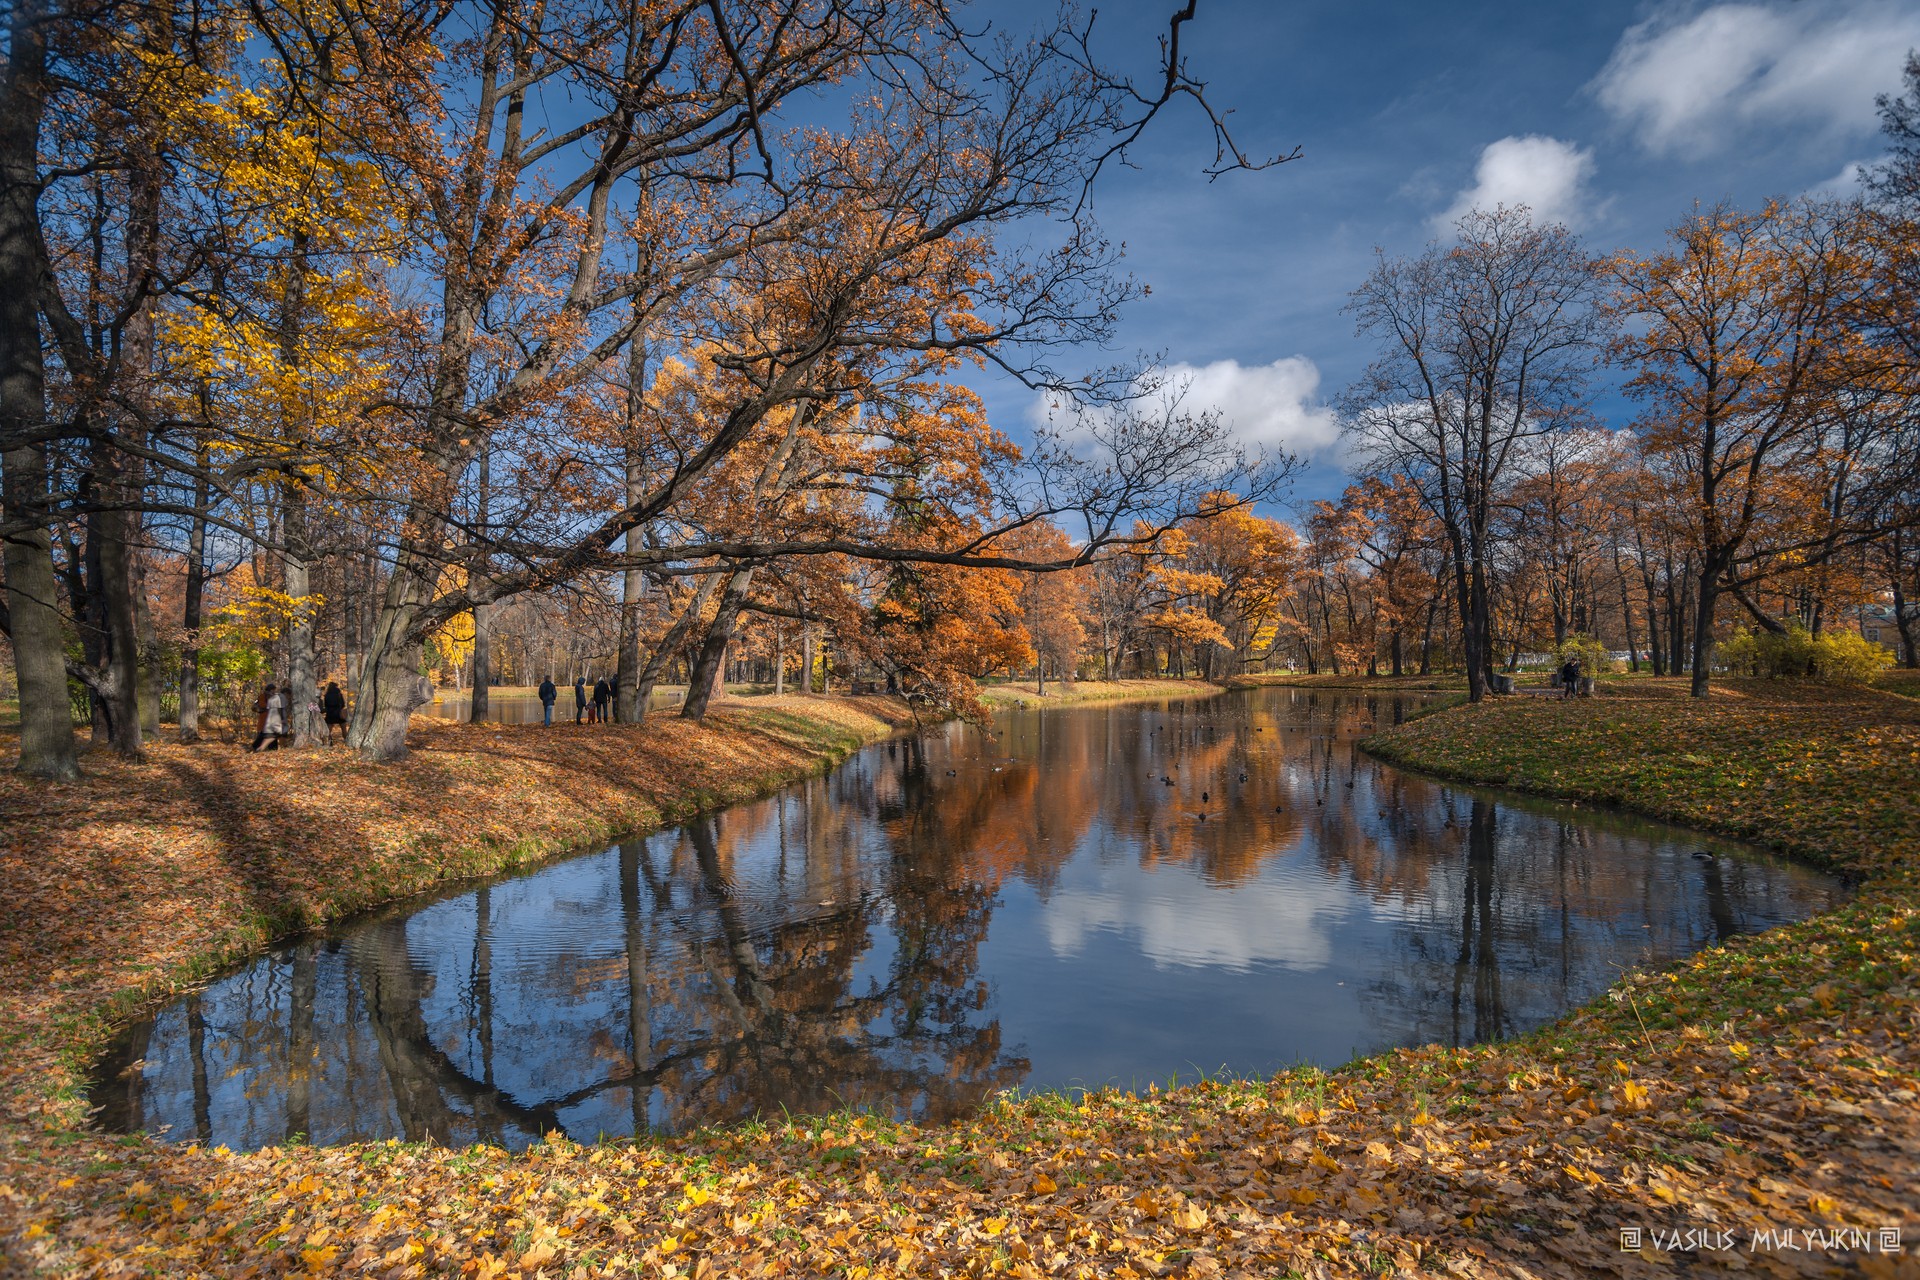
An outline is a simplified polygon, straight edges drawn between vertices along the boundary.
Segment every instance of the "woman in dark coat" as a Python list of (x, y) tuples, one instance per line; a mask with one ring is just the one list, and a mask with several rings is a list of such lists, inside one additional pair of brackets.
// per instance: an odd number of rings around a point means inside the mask
[(327, 727), (328, 747), (332, 746), (333, 730), (336, 725), (340, 728), (342, 741), (346, 742), (348, 727), (345, 696), (336, 682), (329, 682), (323, 695), (322, 706), (325, 723)]

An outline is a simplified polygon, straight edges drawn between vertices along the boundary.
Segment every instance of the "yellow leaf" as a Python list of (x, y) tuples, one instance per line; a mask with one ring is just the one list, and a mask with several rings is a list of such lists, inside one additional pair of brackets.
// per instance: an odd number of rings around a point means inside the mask
[(1045, 1173), (1035, 1175), (1032, 1188), (1034, 1194), (1043, 1195), (1054, 1193), (1058, 1189), (1056, 1181)]

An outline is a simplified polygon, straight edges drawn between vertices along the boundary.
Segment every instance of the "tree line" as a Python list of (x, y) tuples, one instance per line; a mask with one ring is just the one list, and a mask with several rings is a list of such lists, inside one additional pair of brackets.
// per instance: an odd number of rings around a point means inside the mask
[[(1214, 128), (1213, 172), (1269, 165), (1240, 154), (1180, 52), (1194, 0), (1170, 14), (1152, 77), (1136, 83), (1095, 56), (1092, 21), (1068, 9), (1020, 34), (973, 28), (943, 0), (339, 0), (183, 5), (175, 0), (24, 0), (11, 6), (0, 118), (0, 463), (4, 463), (5, 630), (19, 684), (22, 770), (57, 778), (75, 774), (69, 691), (81, 691), (100, 743), (138, 755), (166, 690), (187, 739), (198, 733), (204, 680), (229, 690), (258, 674), (263, 646), (292, 690), (294, 741), (316, 740), (315, 685), (340, 672), (354, 689), (350, 743), (377, 760), (399, 757), (430, 660), (466, 665), (483, 712), (501, 622), (529, 665), (542, 612), (609, 627), (623, 715), (637, 720), (666, 668), (685, 665), (687, 716), (701, 716), (738, 631), (752, 623), (807, 655), (827, 635), (856, 648), (905, 694), (952, 705), (1005, 633), (1012, 571), (1091, 563), (1112, 548), (1152, 544), (1208, 504), (1240, 507), (1276, 493), (1294, 464), (1237, 450), (1216, 415), (1144, 410), (1130, 398), (1140, 370), (1067, 367), (1105, 342), (1136, 288), (1090, 214), (1090, 187), (1175, 99), (1196, 104)], [(989, 424), (964, 374), (991, 367), (1092, 408), (1022, 451)]]
[[(1705, 694), (1717, 644), (1740, 631), (1819, 635), (1882, 600), (1907, 664), (1920, 663), (1920, 430), (1913, 412), (1920, 62), (1882, 109), (1892, 151), (1861, 199), (1696, 207), (1653, 252), (1601, 254), (1518, 208), (1474, 212), (1422, 254), (1379, 257), (1349, 309), (1377, 358), (1341, 399), (1355, 482), (1285, 520), (1263, 515), (1298, 463), (1236, 449), (1230, 427), (1136, 365), (1079, 368), (1138, 290), (1090, 214), (1092, 186), (1171, 102), (1195, 103), (1214, 130), (1213, 173), (1276, 164), (1241, 154), (1179, 51), (1195, 2), (1170, 14), (1152, 77), (1135, 81), (1095, 57), (1091, 22), (1069, 10), (1017, 36), (973, 28), (943, 0), (340, 0), (185, 6), (174, 0), (21, 0), (11, 8), (0, 96), (0, 617), (20, 689), (22, 770), (72, 777), (74, 695), (100, 744), (137, 755), (167, 709), (190, 740), (210, 704), (232, 715), (267, 669), (291, 686), (295, 744), (320, 740), (315, 689), (336, 676), (354, 692), (350, 743), (373, 759), (397, 758), (430, 673), (470, 685), (476, 718), (498, 680), (615, 675), (622, 719), (640, 720), (658, 683), (682, 681), (695, 719), (727, 678), (820, 690), (871, 683), (945, 710), (977, 711), (975, 682), (994, 675), (1232, 675), (1282, 664), (1341, 673), (1465, 671), (1475, 699), (1523, 655), (1591, 638)], [(1073, 407), (1023, 449), (993, 427), (967, 375), (996, 369)], [(1608, 423), (1595, 405), (1612, 369), (1632, 412)]]

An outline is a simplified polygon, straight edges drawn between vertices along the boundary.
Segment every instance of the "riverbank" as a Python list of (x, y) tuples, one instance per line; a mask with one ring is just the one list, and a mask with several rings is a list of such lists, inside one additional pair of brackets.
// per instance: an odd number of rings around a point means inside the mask
[[(1920, 943), (1911, 840), (1861, 864), (1869, 878), (1859, 900), (1818, 920), (1708, 950), (1663, 973), (1630, 975), (1606, 998), (1533, 1035), (1500, 1045), (1387, 1053), (1333, 1072), (1294, 1070), (1269, 1081), (1206, 1081), (1163, 1093), (1007, 1098), (964, 1125), (918, 1128), (847, 1115), (600, 1146), (552, 1143), (518, 1154), (385, 1143), (317, 1149), (293, 1145), (240, 1156), (79, 1130), (70, 1066), (124, 989), (153, 986), (177, 930), (206, 939), (210, 911), (237, 929), (250, 899), (155, 881), (211, 860), (216, 881), (282, 886), (289, 900), (312, 901), (310, 859), (336, 839), (369, 842), (368, 873), (338, 862), (338, 877), (421, 874), (482, 848), (486, 833), (558, 822), (622, 784), (637, 749), (619, 735), (668, 734), (646, 786), (666, 805), (723, 767), (752, 778), (781, 749), (813, 763), (865, 731), (816, 727), (822, 706), (853, 713), (841, 700), (805, 699), (794, 709), (732, 703), (702, 730), (672, 722), (594, 730), (444, 726), (424, 731), (412, 781), (366, 780), (349, 760), (237, 756), (199, 802), (184, 793), (196, 771), (148, 765), (167, 786), (111, 775), (70, 790), (5, 783), (7, 877), (32, 875), (37, 896), (6, 924), (0, 1031), (8, 1081), (0, 1130), (0, 1234), (16, 1263), (86, 1274), (115, 1263), (157, 1274), (755, 1275), (887, 1274), (1322, 1275), (1422, 1269), (1464, 1275), (1653, 1274), (1697, 1256), (1664, 1250), (1656, 1231), (1725, 1225), (1740, 1249), (1695, 1254), (1783, 1275), (1904, 1262), (1862, 1249), (1749, 1248), (1751, 1231), (1915, 1229), (1916, 1085), (1915, 959)], [(1813, 802), (1855, 768), (1913, 807), (1920, 746), (1895, 699), (1839, 715), (1742, 696), (1725, 722), (1766, 741), (1745, 715), (1782, 715), (1832, 765), (1793, 778)], [(1494, 702), (1502, 731), (1571, 762), (1613, 716), (1636, 715), (1643, 754), (1686, 702)], [(353, 795), (405, 787), (402, 826), (424, 813), (457, 844), (401, 847), (379, 823), (336, 835), (307, 828), (358, 821)], [(1415, 732), (1424, 762), (1499, 750), (1475, 709), (1426, 717), (1374, 740)], [(1801, 840), (1839, 851), (1860, 842), (1866, 815), (1852, 793), (1809, 807)], [(502, 815), (475, 803), (535, 768), (555, 771)], [(170, 849), (192, 822), (221, 840), (215, 859), (177, 857)], [(1698, 749), (1674, 757), (1673, 774), (1715, 767)], [(1638, 1227), (1644, 1252), (1622, 1252), (1621, 1230)]]
[(1036, 694), (1031, 684), (1003, 684), (983, 686), (979, 699), (991, 708), (1053, 707), (1100, 702), (1131, 702), (1214, 696), (1226, 691), (1222, 686), (1199, 680), (1169, 679), (1104, 681), (1082, 680), (1071, 683), (1049, 682), (1043, 694)]
[(251, 754), (217, 741), (183, 746), (168, 737), (149, 744), (147, 763), (133, 764), (104, 752), (86, 755), (82, 783), (53, 786), (0, 772), (0, 1013), (0, 1107), (10, 1123), (36, 1117), (64, 1127), (80, 1120), (76, 1081), (114, 1024), (204, 975), (289, 934), (446, 883), (504, 872), (769, 792), (830, 767), (861, 746), (913, 723), (905, 704), (888, 698), (793, 698), (720, 703), (702, 726), (659, 715), (638, 726), (456, 724), (416, 715), (404, 763), (372, 766), (343, 749)]
[(1279, 686), (1384, 692), (1403, 691), (1466, 690), (1467, 684), (1464, 676), (1445, 674), (1391, 676), (1387, 675), (1369, 676), (1358, 673), (1331, 674), (1327, 673), (1265, 672), (1243, 674), (1233, 677), (1229, 687), (1244, 688)]

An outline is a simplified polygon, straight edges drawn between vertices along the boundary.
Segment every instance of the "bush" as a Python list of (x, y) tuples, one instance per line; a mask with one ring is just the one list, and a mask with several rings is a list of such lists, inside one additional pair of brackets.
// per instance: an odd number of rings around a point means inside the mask
[(1869, 684), (1894, 664), (1894, 653), (1852, 631), (1837, 631), (1823, 634), (1815, 644), (1814, 667), (1816, 680), (1830, 684)]
[(1577, 634), (1569, 637), (1555, 648), (1556, 666), (1572, 661), (1577, 663), (1582, 676), (1593, 677), (1612, 672), (1617, 666), (1609, 656), (1607, 648), (1597, 639), (1589, 635)]
[(1849, 631), (1828, 632), (1816, 637), (1797, 624), (1783, 633), (1739, 631), (1716, 649), (1716, 659), (1730, 674), (1780, 679), (1809, 679), (1828, 684), (1868, 684), (1893, 664), (1893, 653)]

